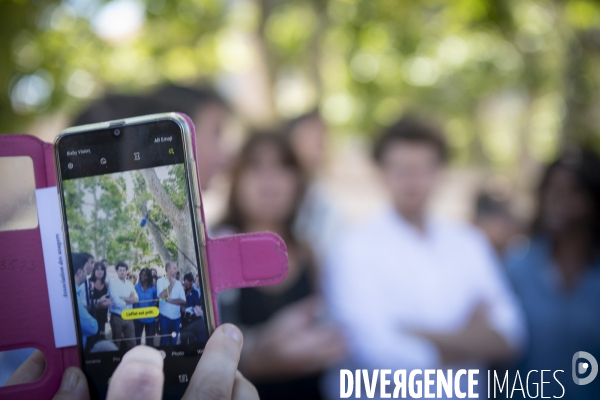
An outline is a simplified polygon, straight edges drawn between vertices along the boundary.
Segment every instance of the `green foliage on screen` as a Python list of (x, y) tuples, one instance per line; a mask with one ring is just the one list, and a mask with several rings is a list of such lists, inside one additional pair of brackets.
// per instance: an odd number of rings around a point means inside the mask
[[(131, 268), (137, 269), (147, 266), (164, 266), (164, 261), (151, 234), (159, 235), (167, 253), (163, 257), (169, 260), (179, 261), (178, 240), (173, 222), (168, 218), (155, 198), (156, 194), (150, 192), (140, 172), (134, 171), (123, 174), (112, 174), (69, 180), (63, 182), (70, 244), (74, 252), (89, 252), (98, 260), (106, 258), (111, 266), (120, 260), (128, 262)], [(184, 168), (182, 164), (168, 167), (167, 178), (161, 181), (169, 200), (175, 205), (178, 212), (189, 213)], [(140, 225), (147, 212), (151, 221), (147, 220), (145, 226)], [(154, 223), (158, 230), (151, 232), (150, 223)], [(195, 257), (194, 253), (190, 251), (189, 257)], [(125, 175), (131, 177), (127, 181)]]

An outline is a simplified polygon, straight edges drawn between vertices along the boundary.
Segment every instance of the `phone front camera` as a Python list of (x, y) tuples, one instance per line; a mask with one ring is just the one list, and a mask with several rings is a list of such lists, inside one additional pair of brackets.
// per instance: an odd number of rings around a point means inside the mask
[(121, 132), (120, 129), (115, 129), (113, 133), (115, 137), (116, 137), (120, 136)]

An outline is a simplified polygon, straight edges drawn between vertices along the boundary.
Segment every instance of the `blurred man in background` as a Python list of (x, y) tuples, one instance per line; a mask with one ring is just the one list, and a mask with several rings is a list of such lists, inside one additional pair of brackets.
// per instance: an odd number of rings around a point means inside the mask
[(230, 112), (226, 102), (214, 92), (208, 89), (192, 88), (173, 85), (166, 85), (159, 89), (151, 95), (151, 99), (157, 103), (157, 112), (165, 112), (172, 111), (184, 113), (190, 117), (194, 124), (196, 135), (196, 160), (201, 189), (206, 191), (213, 176), (223, 169), (227, 162), (227, 156), (222, 144), (223, 131)]
[(226, 157), (220, 142), (224, 125), (229, 112), (226, 104), (216, 93), (206, 89), (190, 88), (173, 85), (167, 85), (146, 96), (111, 94), (95, 102), (80, 114), (75, 120), (73, 125), (80, 125), (157, 113), (170, 112), (180, 112), (189, 116), (194, 123), (196, 134), (196, 156), (201, 188), (206, 190), (211, 179), (226, 164)]
[[(600, 303), (600, 158), (594, 153), (577, 151), (565, 155), (547, 167), (542, 179), (538, 196), (538, 210), (532, 233), (531, 244), (525, 248), (516, 249), (508, 255), (508, 272), (525, 311), (530, 335), (529, 345), (518, 366), (522, 374), (532, 370), (563, 370), (564, 399), (600, 399), (600, 380), (596, 379), (587, 385), (576, 385), (570, 377), (571, 360), (577, 351), (586, 351), (600, 361), (600, 314), (598, 310)], [(546, 385), (545, 393), (560, 398), (563, 390), (554, 379)]]
[[(508, 359), (516, 353), (524, 339), (524, 324), (516, 300), (501, 278), (492, 248), (481, 233), (473, 228), (443, 221), (430, 217), (427, 212), (428, 202), (437, 186), (446, 156), (446, 147), (439, 131), (413, 118), (404, 118), (384, 131), (376, 142), (374, 155), (392, 199), (392, 207), (344, 236), (328, 256), (325, 274), (326, 280), (324, 288), (332, 317), (341, 323), (345, 330), (351, 355), (343, 367), (350, 369), (418, 369), (447, 367), (454, 370)], [(334, 368), (324, 387), (331, 398), (340, 397), (339, 368)], [(460, 387), (465, 390), (467, 381), (463, 379)]]

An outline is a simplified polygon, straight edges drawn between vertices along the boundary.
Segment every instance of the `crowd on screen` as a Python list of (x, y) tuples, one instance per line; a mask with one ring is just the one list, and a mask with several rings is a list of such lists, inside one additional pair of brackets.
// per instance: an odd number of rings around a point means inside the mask
[[(142, 268), (136, 273), (132, 273), (127, 262), (119, 261), (114, 264), (116, 277), (110, 278), (108, 261), (104, 258), (97, 263), (91, 254), (83, 252), (72, 253), (73, 277), (76, 287), (80, 332), (85, 351), (92, 352), (127, 350), (141, 344), (157, 347), (181, 344), (204, 343), (207, 339), (207, 333), (204, 321), (204, 308), (198, 276), (188, 272), (180, 281), (177, 263), (173, 261), (165, 262), (163, 276), (158, 276), (158, 270), (163, 267)], [(149, 310), (146, 317), (127, 311), (135, 309)]]

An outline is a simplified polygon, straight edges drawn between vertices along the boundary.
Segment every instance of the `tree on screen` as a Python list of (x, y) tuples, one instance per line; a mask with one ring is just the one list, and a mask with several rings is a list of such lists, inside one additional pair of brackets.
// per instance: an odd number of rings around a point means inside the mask
[(73, 251), (91, 253), (97, 260), (106, 258), (111, 266), (120, 260), (126, 261), (133, 267), (145, 261), (149, 262), (146, 258), (152, 255), (152, 247), (143, 233), (139, 223), (140, 219), (135, 204), (128, 203), (126, 198), (127, 184), (123, 176), (104, 175), (64, 181), (65, 195), (65, 201), (70, 242)]
[[(173, 228), (174, 238), (167, 243), (161, 239), (164, 235), (156, 225), (150, 231), (152, 239), (160, 249), (162, 241), (165, 249), (169, 244), (175, 248), (176, 257), (172, 257), (177, 263), (182, 275), (194, 270), (195, 258), (195, 250), (192, 232), (189, 203), (187, 195), (184, 169), (182, 165), (176, 165), (169, 170), (169, 177), (162, 182), (153, 169), (140, 170), (148, 191), (151, 195), (155, 204)], [(154, 223), (153, 215), (159, 218), (162, 217), (151, 211), (150, 216)], [(162, 248), (158, 253), (165, 254)]]

